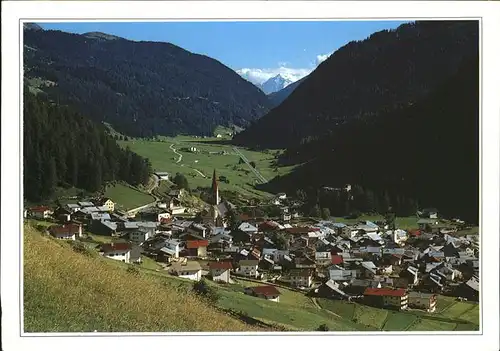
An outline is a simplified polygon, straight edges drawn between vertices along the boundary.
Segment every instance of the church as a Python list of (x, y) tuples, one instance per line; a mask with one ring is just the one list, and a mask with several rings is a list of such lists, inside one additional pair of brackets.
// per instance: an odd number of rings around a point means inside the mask
[(229, 205), (226, 201), (222, 201), (219, 193), (219, 189), (216, 172), (214, 168), (212, 179), (211, 193), (210, 200), (210, 210), (205, 217), (205, 220), (209, 220), (209, 221), (217, 226), (222, 227), (227, 227), (227, 216), (229, 209)]

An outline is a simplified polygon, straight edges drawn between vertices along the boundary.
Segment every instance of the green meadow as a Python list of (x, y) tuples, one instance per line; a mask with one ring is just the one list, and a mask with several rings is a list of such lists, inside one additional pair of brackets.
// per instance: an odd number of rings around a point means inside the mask
[[(269, 196), (269, 194), (255, 189), (258, 179), (245, 163), (240, 163), (240, 158), (235, 152), (232, 146), (217, 138), (198, 138), (190, 136), (178, 136), (176, 137), (163, 137), (154, 141), (142, 140), (138, 139), (118, 142), (123, 147), (128, 147), (138, 154), (149, 159), (155, 171), (168, 172), (174, 175), (178, 172), (183, 174), (187, 177), (190, 188), (205, 187), (210, 187), (213, 170), (216, 169), (217, 177), (224, 176), (229, 182), (219, 182), (220, 189), (237, 192), (248, 197), (256, 197), (260, 198)], [(281, 150), (272, 150), (259, 152), (238, 148), (250, 161), (255, 162), (256, 168), (268, 181), (278, 175), (284, 175), (290, 172), (294, 167), (273, 167), (275, 154)], [(188, 151), (191, 148), (196, 148), (195, 152)], [(179, 162), (179, 153), (182, 157)]]

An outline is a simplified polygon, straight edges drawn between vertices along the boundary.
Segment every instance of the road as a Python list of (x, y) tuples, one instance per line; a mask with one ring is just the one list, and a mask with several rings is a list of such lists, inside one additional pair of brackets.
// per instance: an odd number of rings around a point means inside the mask
[(179, 156), (178, 161), (177, 159), (176, 163), (180, 163), (182, 159), (183, 155), (178, 152), (177, 151), (177, 150), (173, 148), (174, 144), (171, 144), (169, 148), (177, 155)]
[(237, 147), (233, 147), (233, 149), (236, 153), (237, 155), (241, 157), (241, 158), (247, 165), (250, 168), (257, 178), (261, 183), (267, 183), (267, 179), (264, 177), (262, 175), (258, 170), (251, 166), (250, 162), (241, 152)]
[(205, 175), (200, 171), (194, 168), (191, 168), (203, 177), (203, 178), (207, 178), (206, 175)]

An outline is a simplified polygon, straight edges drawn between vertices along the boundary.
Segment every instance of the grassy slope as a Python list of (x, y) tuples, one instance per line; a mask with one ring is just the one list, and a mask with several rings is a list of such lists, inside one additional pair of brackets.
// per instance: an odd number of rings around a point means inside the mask
[(430, 331), (445, 330), (449, 331), (458, 330), (469, 331), (478, 330), (479, 320), (479, 309), (477, 305), (463, 302), (453, 302), (451, 298), (440, 296), (438, 299), (438, 307), (436, 313), (429, 314), (424, 312), (416, 311), (403, 312), (380, 309), (355, 303), (347, 303), (343, 301), (335, 301), (321, 298), (317, 300), (322, 307), (358, 324), (374, 327), (378, 330), (391, 331)]
[(246, 331), (255, 329), (208, 306), (184, 289), (177, 287), (180, 291), (175, 290), (172, 280), (159, 274), (146, 274), (144, 270), (140, 270), (140, 276), (132, 278), (125, 269), (127, 265), (98, 257), (88, 257), (70, 250), (68, 244), (43, 236), (27, 225), (24, 235), (24, 327), (26, 332), (86, 332), (95, 330), (102, 331), (154, 332), (181, 331)]
[(155, 200), (152, 196), (134, 189), (122, 184), (118, 183), (115, 186), (111, 185), (107, 187), (105, 192), (105, 196), (110, 198), (117, 204), (115, 209), (120, 209), (129, 210), (152, 202)]
[[(201, 139), (185, 136), (179, 136), (174, 138), (162, 138), (162, 141), (146, 141), (142, 140), (120, 141), (119, 144), (124, 147), (128, 146), (135, 152), (142, 156), (149, 158), (154, 169), (158, 171), (165, 171), (174, 174), (178, 172), (185, 174), (187, 178), (191, 188), (202, 187), (210, 187), (213, 168), (217, 169), (218, 176), (226, 176), (230, 184), (220, 182), (220, 189), (240, 192), (248, 196), (263, 197), (267, 194), (254, 188), (256, 178), (245, 164), (239, 164), (239, 157), (235, 154), (230, 145), (216, 144), (217, 139), (211, 138)], [(269, 180), (278, 174), (283, 175), (291, 171), (292, 167), (282, 167), (275, 173), (271, 163), (274, 159), (273, 153), (257, 152), (241, 149), (242, 153), (251, 161), (255, 162), (260, 172)], [(201, 153), (184, 152), (179, 149), (193, 146), (202, 151)], [(175, 149), (183, 155), (181, 162), (177, 164), (178, 156), (169, 147), (173, 144)], [(207, 152), (219, 152), (226, 151), (227, 155), (210, 154)], [(192, 169), (197, 169), (208, 178), (205, 178)]]

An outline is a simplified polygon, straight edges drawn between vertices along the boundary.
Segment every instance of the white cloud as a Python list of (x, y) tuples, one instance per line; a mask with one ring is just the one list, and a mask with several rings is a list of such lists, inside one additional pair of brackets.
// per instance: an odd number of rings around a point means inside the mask
[(328, 58), (332, 53), (324, 54), (317, 55), (315, 61), (310, 63), (310, 68), (289, 68), (290, 62), (284, 61), (279, 62), (277, 68), (243, 68), (235, 71), (247, 80), (255, 84), (261, 84), (265, 82), (269, 79), (279, 74), (283, 77), (293, 82), (297, 81), (311, 73), (317, 66)]
[(317, 55), (316, 58), (316, 62), (315, 60), (316, 66), (317, 66), (327, 59), (331, 54), (330, 52), (329, 54)]
[(251, 82), (255, 84), (261, 84), (273, 77), (279, 74), (290, 81), (294, 82), (302, 78), (310, 73), (313, 69), (305, 68), (291, 68), (282, 66), (275, 68), (266, 68), (262, 69), (258, 68), (243, 68), (236, 71), (239, 74), (244, 78)]

